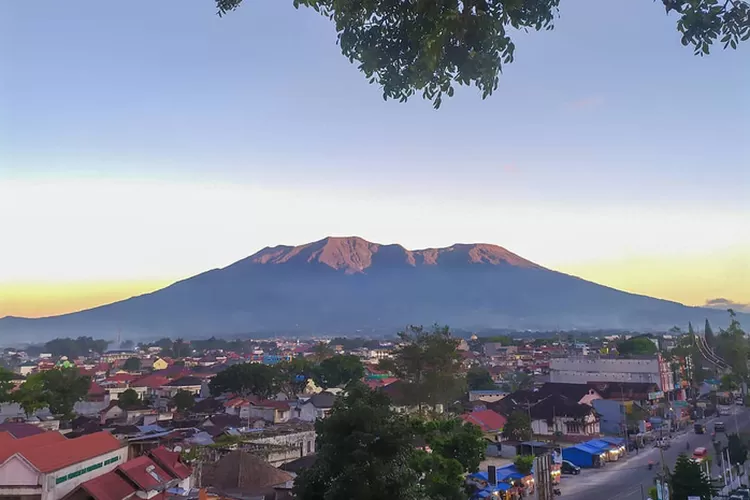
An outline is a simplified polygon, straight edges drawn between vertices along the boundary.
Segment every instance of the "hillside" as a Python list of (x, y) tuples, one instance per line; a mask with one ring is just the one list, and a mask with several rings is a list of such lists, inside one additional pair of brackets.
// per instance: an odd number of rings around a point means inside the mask
[(541, 267), (498, 246), (483, 244), (458, 244), (445, 248), (410, 251), (399, 245), (381, 245), (354, 238), (329, 238), (305, 245), (268, 247), (225, 268), (212, 270), (178, 282), (159, 291), (77, 313), (39, 319), (7, 318), (0, 320), (0, 341), (21, 337), (36, 341), (62, 336), (90, 335), (112, 339), (119, 332), (125, 337), (226, 335), (244, 333), (334, 334), (391, 333), (409, 323), (431, 324), (436, 322), (462, 328), (567, 329), (622, 328), (648, 330), (665, 329), (677, 324), (702, 324), (706, 317), (719, 326), (726, 323), (726, 312), (686, 306), (673, 302), (627, 293)]

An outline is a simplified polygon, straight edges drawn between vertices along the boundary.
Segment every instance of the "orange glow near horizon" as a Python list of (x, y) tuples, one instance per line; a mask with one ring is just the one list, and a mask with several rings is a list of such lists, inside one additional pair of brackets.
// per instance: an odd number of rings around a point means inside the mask
[[(626, 291), (698, 306), (703, 305), (708, 299), (723, 298), (746, 304), (750, 303), (750, 268), (745, 248), (709, 255), (642, 257), (608, 261), (604, 260), (555, 266), (549, 267), (592, 281)], [(173, 279), (149, 280), (62, 282), (45, 283), (33, 282), (0, 284), (0, 316), (40, 317), (68, 313), (110, 303), (163, 288), (182, 278), (177, 276)]]
[(43, 283), (16, 283), (0, 284), (0, 316), (40, 317), (58, 315), (82, 310), (118, 301), (160, 289), (172, 283), (177, 280), (133, 280), (131, 281), (98, 281)]

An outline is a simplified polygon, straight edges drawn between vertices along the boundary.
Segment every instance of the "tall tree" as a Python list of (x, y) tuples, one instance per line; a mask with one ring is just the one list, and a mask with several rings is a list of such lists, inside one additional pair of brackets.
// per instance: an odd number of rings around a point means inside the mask
[(67, 419), (72, 417), (75, 403), (82, 400), (87, 394), (91, 384), (90, 378), (78, 374), (77, 368), (66, 368), (62, 369), (56, 369), (43, 372), (44, 390), (46, 394), (46, 398), (50, 411)]
[(269, 398), (277, 394), (279, 390), (279, 377), (278, 372), (273, 366), (255, 363), (235, 364), (218, 373), (211, 381), (209, 385), (211, 393), (216, 396), (226, 393), (232, 393), (246, 396), (253, 395), (263, 398)]
[(312, 363), (303, 357), (296, 357), (288, 361), (283, 361), (276, 365), (278, 376), (278, 381), (279, 391), (284, 394), (287, 399), (291, 400), (296, 398), (298, 394), (303, 391), (307, 383), (308, 378), (312, 377), (313, 367)]
[(525, 412), (520, 410), (516, 410), (509, 415), (502, 432), (504, 437), (518, 441), (522, 441), (531, 439), (532, 435), (531, 421), (529, 415)]
[(704, 335), (707, 344), (711, 347), (714, 347), (714, 334), (709, 321), (708, 319), (705, 320)]
[(127, 359), (123, 365), (123, 369), (127, 371), (139, 371), (141, 368), (141, 360), (137, 357), (132, 357)]
[(727, 444), (731, 464), (744, 464), (747, 459), (748, 451), (747, 444), (742, 440), (738, 434), (732, 434), (728, 436), (728, 446)]
[(441, 418), (430, 420), (425, 420), (418, 418), (411, 421), (416, 434), (422, 436), (431, 449), (432, 453), (457, 460), (461, 465), (463, 472), (476, 472), (479, 468), (481, 462), (485, 457), (486, 446), (481, 429), (473, 424), (469, 424), (457, 418)]
[(320, 363), (324, 360), (331, 357), (335, 354), (329, 343), (325, 342), (317, 342), (311, 349), (313, 362)]
[(675, 465), (674, 470), (669, 477), (669, 482), (673, 500), (686, 500), (691, 496), (696, 496), (701, 498), (701, 500), (711, 500), (714, 491), (710, 479), (706, 474), (703, 467), (698, 463), (688, 458), (685, 454), (681, 454), (678, 458)]
[(14, 373), (4, 368), (0, 367), (0, 404), (7, 402), (11, 400), (11, 391), (14, 389), (15, 385), (12, 381), (14, 377)]
[(372, 391), (362, 384), (354, 384), (344, 397), (338, 399), (328, 418), (316, 421), (318, 453), (316, 461), (311, 467), (302, 471), (295, 480), (294, 493), (299, 500), (341, 500), (364, 499), (420, 500), (424, 498), (419, 475), (411, 466), (414, 458), (413, 432), (405, 417), (398, 415), (391, 409), (388, 397), (378, 391)]
[(632, 356), (657, 354), (658, 349), (656, 345), (649, 336), (634, 336), (617, 344), (617, 349), (620, 354), (624, 356)]
[(191, 392), (184, 390), (179, 390), (175, 395), (172, 401), (175, 406), (178, 410), (183, 412), (192, 409), (195, 405), (195, 396)]
[(118, 405), (123, 409), (130, 409), (138, 407), (141, 403), (141, 400), (137, 392), (131, 388), (129, 388), (121, 393), (118, 398)]
[(364, 376), (364, 368), (360, 359), (354, 355), (336, 355), (323, 360), (313, 373), (315, 378), (315, 382), (322, 387), (327, 388), (345, 386), (356, 380), (361, 380)]
[(448, 327), (441, 327), (436, 325), (430, 331), (420, 326), (411, 326), (399, 335), (402, 344), (394, 351), (393, 358), (382, 364), (394, 373), (406, 383), (406, 394), (418, 408), (421, 413), (425, 405), (432, 405), (449, 402), (456, 397), (461, 389), (461, 381), (458, 376), (460, 368), (460, 355), (457, 348), (460, 341), (452, 336)]
[(28, 376), (18, 389), (12, 393), (12, 400), (20, 405), (28, 417), (32, 416), (35, 412), (49, 406), (47, 401), (48, 395), (45, 390), (44, 373), (36, 373)]
[(498, 388), (488, 370), (484, 367), (471, 367), (466, 375), (467, 386), (471, 390), (492, 390)]
[[(384, 98), (405, 101), (419, 91), (438, 108), (444, 96), (454, 96), (454, 85), (475, 85), (485, 99), (496, 90), (503, 65), (514, 61), (515, 46), (510, 35), (519, 30), (551, 30), (558, 13), (559, 0), (473, 0), (442, 2), (431, 0), (396, 1), (388, 0), (353, 1), (323, 0), (294, 0), (295, 7), (304, 6), (311, 8), (334, 21), (342, 54), (352, 62), (356, 62), (370, 83), (377, 83), (382, 89)], [(750, 6), (745, 1), (733, 0), (722, 3), (715, 0), (662, 0), (667, 13), (676, 12), (678, 17), (677, 26), (683, 45), (691, 45), (697, 55), (708, 54), (712, 43), (719, 41), (725, 47), (736, 48), (739, 43), (750, 38)], [(215, 0), (220, 16), (237, 8), (243, 0)]]

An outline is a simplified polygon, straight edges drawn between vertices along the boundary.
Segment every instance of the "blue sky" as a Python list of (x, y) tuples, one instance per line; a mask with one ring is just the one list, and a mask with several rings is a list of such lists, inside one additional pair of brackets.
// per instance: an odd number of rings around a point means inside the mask
[[(483, 101), (474, 88), (462, 88), (437, 111), (418, 96), (406, 104), (388, 101), (339, 53), (332, 24), (308, 9), (294, 10), (291, 0), (248, 0), (238, 11), (218, 19), (212, 0), (132, 0), (124, 2), (38, 0), (0, 3), (0, 181), (17, 194), (10, 234), (18, 241), (33, 241), (50, 221), (41, 215), (66, 208), (65, 196), (54, 203), (31, 188), (38, 182), (62, 183), (80, 202), (102, 183), (158, 183), (177, 189), (163, 204), (189, 203), (190, 196), (178, 186), (232, 185), (272, 195), (270, 211), (253, 205), (252, 213), (216, 212), (211, 219), (234, 229), (244, 222), (248, 236), (191, 258), (163, 275), (159, 274), (169, 243), (131, 229), (143, 222), (121, 214), (105, 220), (111, 206), (88, 206), (103, 218), (95, 225), (89, 218), (72, 215), (65, 220), (75, 234), (91, 236), (103, 223), (132, 236), (113, 262), (128, 260), (133, 246), (149, 244), (157, 249), (127, 267), (129, 276), (167, 280), (220, 265), (272, 243), (295, 243), (341, 231), (417, 246), (429, 246), (465, 238), (503, 244), (531, 258), (586, 275), (586, 265), (605, 261), (619, 248), (617, 259), (640, 259), (695, 248), (695, 259), (721, 254), (742, 255), (750, 246), (750, 196), (750, 46), (698, 58), (680, 44), (674, 17), (667, 17), (659, 2), (582, 0), (564, 3), (554, 31), (516, 35), (516, 61), (506, 67), (496, 94)], [(88, 270), (90, 241), (81, 236), (61, 261), (42, 253), (33, 261), (20, 250), (5, 264), (15, 283), (39, 280), (39, 259), (48, 259), (49, 267), (80, 258), (76, 271), (88, 279), (123, 279), (119, 274)], [(301, 195), (326, 200), (314, 218), (295, 228), (294, 203)], [(441, 222), (430, 225), (380, 209), (387, 204), (435, 216)], [(139, 205), (139, 188), (108, 200), (124, 207)], [(746, 272), (747, 259), (726, 260), (727, 275), (739, 265)], [(632, 247), (642, 224), (650, 241)], [(601, 246), (596, 232), (608, 225), (607, 238), (615, 240)], [(368, 205), (352, 215), (346, 197)], [(191, 220), (168, 219), (189, 232)], [(545, 240), (543, 235), (565, 223), (571, 225)], [(627, 225), (618, 240), (617, 224)], [(154, 200), (153, 211), (165, 209)], [(559, 247), (570, 249), (561, 259)]]

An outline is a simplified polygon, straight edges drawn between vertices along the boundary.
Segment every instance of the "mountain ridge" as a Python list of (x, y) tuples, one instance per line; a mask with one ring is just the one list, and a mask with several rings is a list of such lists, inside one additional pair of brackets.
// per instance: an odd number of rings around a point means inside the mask
[(213, 269), (176, 282), (160, 290), (78, 312), (43, 318), (0, 318), (0, 338), (26, 336), (41, 340), (48, 337), (90, 335), (110, 338), (120, 334), (132, 337), (223, 335), (242, 333), (344, 334), (356, 332), (391, 333), (409, 323), (423, 324), (440, 323), (463, 329), (505, 328), (523, 330), (623, 328), (648, 331), (710, 319), (713, 324), (721, 324), (727, 315), (721, 311), (685, 306), (676, 302), (620, 291), (540, 266), (497, 245), (482, 243), (451, 245), (447, 247), (409, 250), (398, 244), (381, 245), (356, 237), (330, 237), (306, 244), (266, 247), (225, 267)]

